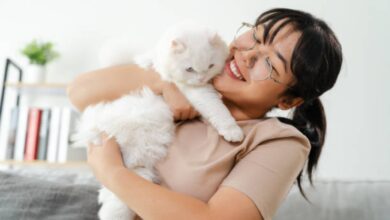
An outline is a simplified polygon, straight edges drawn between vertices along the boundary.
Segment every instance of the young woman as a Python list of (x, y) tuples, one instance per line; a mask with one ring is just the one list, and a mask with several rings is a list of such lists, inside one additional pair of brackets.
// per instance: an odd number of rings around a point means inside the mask
[[(197, 219), (255, 219), (270, 220), (296, 180), (303, 196), (300, 181), (307, 160), (306, 170), (310, 180), (319, 158), (325, 140), (326, 122), (324, 111), (319, 97), (334, 85), (339, 74), (342, 62), (342, 54), (341, 47), (332, 30), (322, 21), (305, 12), (287, 9), (272, 9), (259, 16), (254, 25), (243, 23), (231, 45), (231, 52), (223, 72), (213, 80), (213, 84), (221, 94), (224, 102), (245, 133), (245, 139), (239, 143), (228, 143), (221, 138), (211, 126), (196, 119), (197, 114), (187, 101), (174, 85), (161, 81), (156, 73), (131, 65), (108, 68), (81, 75), (70, 85), (68, 92), (71, 102), (81, 111), (87, 106), (102, 101), (114, 100), (122, 95), (147, 85), (158, 94), (162, 94), (174, 113), (175, 119), (182, 121), (177, 124), (176, 137), (169, 149), (168, 157), (158, 165), (157, 169), (162, 179), (161, 185), (150, 183), (124, 167), (117, 143), (102, 133), (103, 142), (102, 146), (89, 146), (88, 161), (98, 179), (121, 199), (143, 219)], [(274, 108), (285, 109), (294, 108), (292, 119), (266, 117), (265, 114)]]

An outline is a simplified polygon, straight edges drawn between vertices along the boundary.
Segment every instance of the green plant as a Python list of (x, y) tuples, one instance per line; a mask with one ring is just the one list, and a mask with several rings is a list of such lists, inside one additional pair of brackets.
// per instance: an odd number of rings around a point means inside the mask
[(53, 49), (53, 44), (50, 42), (38, 42), (37, 40), (33, 40), (33, 41), (26, 45), (24, 49), (20, 52), (29, 58), (30, 64), (35, 64), (39, 65), (44, 66), (49, 62), (59, 57), (59, 53), (54, 50)]

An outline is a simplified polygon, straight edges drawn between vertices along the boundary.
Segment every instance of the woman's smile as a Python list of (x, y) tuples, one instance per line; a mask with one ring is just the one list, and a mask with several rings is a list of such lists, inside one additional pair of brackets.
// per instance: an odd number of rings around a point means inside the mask
[(236, 80), (244, 81), (244, 82), (246, 81), (241, 72), (237, 64), (234, 59), (229, 61), (225, 63), (225, 69), (224, 69), (227, 74), (232, 78)]

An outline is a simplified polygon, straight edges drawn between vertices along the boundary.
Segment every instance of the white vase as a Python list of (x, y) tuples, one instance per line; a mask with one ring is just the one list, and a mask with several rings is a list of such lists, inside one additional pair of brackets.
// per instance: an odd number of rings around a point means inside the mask
[(26, 83), (42, 83), (46, 80), (45, 79), (46, 70), (44, 66), (38, 65), (30, 64), (26, 69), (23, 74), (23, 82)]

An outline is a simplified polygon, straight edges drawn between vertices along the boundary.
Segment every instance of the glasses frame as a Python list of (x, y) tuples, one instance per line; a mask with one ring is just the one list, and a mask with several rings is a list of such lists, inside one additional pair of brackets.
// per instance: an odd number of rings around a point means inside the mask
[[(291, 86), (278, 80), (279, 79), (275, 79), (272, 74), (274, 70), (272, 63), (269, 57), (266, 57), (267, 69), (268, 67), (269, 71), (267, 76), (265, 79), (257, 80), (253, 80), (256, 81), (263, 81), (268, 80), (270, 79), (276, 83), (286, 86), (286, 87), (291, 88)], [(257, 39), (258, 39), (256, 35), (257, 28), (258, 27), (247, 22), (242, 22), (240, 27), (237, 30), (234, 36), (233, 43), (234, 45), (239, 36), (240, 35), (238, 35), (241, 29), (245, 27), (251, 28), (253, 32), (253, 39)], [(255, 40), (254, 40), (254, 44), (251, 47), (243, 49), (237, 47), (233, 47), (237, 50), (241, 52), (244, 51), (248, 51), (256, 49), (256, 47), (259, 43)]]

